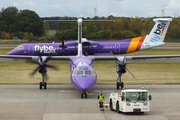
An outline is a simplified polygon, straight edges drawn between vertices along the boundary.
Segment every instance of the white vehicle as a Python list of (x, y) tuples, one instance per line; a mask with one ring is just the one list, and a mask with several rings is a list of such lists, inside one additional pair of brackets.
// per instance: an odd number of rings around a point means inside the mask
[(111, 93), (109, 99), (109, 106), (111, 111), (115, 110), (115, 111), (119, 113), (120, 112), (137, 112), (142, 113), (150, 111), (150, 104), (149, 100), (151, 100), (151, 95), (148, 96), (148, 90), (146, 90), (143, 88), (141, 89), (130, 89), (122, 90), (121, 89), (120, 94), (116, 93)]

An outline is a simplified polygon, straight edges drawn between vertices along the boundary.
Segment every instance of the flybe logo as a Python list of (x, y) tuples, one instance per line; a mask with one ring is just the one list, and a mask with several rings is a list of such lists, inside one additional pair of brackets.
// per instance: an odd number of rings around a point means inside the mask
[(35, 45), (34, 49), (35, 47), (35, 51), (39, 51), (41, 54), (44, 50), (44, 53), (55, 53), (55, 50), (53, 46), (49, 46), (43, 45), (44, 46)]
[(162, 23), (163, 24), (158, 24), (157, 27), (156, 31), (153, 33), (160, 35), (162, 35), (164, 31), (166, 24)]
[(152, 38), (151, 38), (150, 42), (155, 43), (159, 42), (157, 41), (160, 40), (160, 36), (162, 36), (166, 25), (165, 23), (161, 23), (163, 24), (159, 24), (158, 23), (157, 28), (153, 33), (154, 33), (154, 37)]

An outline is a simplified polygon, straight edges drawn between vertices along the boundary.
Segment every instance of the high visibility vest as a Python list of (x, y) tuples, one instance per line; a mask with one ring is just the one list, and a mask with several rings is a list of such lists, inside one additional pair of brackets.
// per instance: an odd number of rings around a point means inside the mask
[(103, 102), (103, 99), (104, 95), (99, 95), (99, 102)]
[(140, 99), (142, 99), (146, 97), (144, 95), (140, 95)]

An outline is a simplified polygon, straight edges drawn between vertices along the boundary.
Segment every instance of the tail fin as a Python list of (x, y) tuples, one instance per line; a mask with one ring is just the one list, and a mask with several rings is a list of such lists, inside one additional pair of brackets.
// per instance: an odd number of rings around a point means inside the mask
[(146, 37), (143, 43), (144, 47), (145, 46), (151, 45), (148, 47), (152, 47), (159, 46), (165, 44), (164, 42), (163, 42), (169, 26), (170, 22), (171, 20), (172, 22), (172, 18), (157, 18), (152, 21), (155, 21), (155, 23), (150, 32)]

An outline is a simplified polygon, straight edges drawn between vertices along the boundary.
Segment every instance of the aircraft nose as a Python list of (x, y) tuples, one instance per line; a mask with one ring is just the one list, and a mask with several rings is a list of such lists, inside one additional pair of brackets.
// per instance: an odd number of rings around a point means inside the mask
[(79, 90), (86, 91), (90, 89), (94, 86), (96, 82), (96, 78), (93, 76), (77, 76), (75, 77), (76, 85), (76, 86)]
[(6, 54), (8, 55), (15, 55), (15, 50), (11, 50), (11, 51)]

